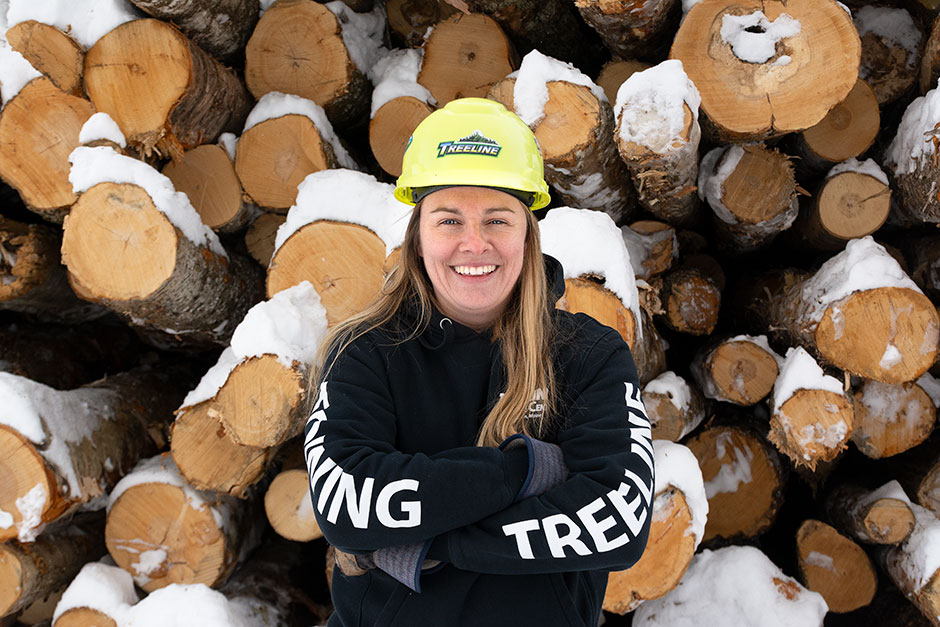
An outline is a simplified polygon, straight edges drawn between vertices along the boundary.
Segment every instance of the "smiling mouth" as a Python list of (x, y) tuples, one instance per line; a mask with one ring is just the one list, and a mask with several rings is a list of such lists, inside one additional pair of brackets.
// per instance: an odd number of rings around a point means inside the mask
[(487, 265), (483, 266), (452, 266), (453, 270), (457, 273), (463, 276), (480, 276), (489, 274), (493, 272), (497, 269), (497, 265)]

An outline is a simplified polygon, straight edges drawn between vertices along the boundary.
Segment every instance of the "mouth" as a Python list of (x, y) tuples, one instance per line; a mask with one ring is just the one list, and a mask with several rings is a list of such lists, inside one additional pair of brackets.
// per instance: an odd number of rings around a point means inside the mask
[(460, 265), (458, 266), (451, 266), (456, 273), (462, 276), (483, 276), (495, 272), (498, 266), (494, 265), (472, 266)]

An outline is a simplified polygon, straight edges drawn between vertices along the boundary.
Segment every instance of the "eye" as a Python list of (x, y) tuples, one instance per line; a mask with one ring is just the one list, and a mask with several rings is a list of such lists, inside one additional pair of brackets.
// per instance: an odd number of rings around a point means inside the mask
[(493, 219), (489, 222), (492, 224), (499, 225), (505, 225), (509, 223), (505, 220), (500, 218), (495, 218), (497, 219)]
[(444, 225), (454, 225), (458, 224), (458, 221), (454, 218), (443, 218), (439, 223), (439, 224)]

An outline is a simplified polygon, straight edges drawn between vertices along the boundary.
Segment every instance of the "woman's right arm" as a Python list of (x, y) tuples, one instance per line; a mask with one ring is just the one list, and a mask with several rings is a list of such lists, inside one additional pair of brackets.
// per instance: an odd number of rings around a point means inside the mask
[(353, 343), (339, 356), (319, 390), (319, 397), (306, 426), (304, 448), (316, 518), (327, 540), (342, 551), (364, 553), (391, 546), (429, 543), (438, 534), (467, 525), (504, 509), (514, 501), (530, 472), (526, 447), (502, 449), (471, 446), (452, 449), (431, 455), (403, 453), (395, 449), (396, 417), (380, 354), (364, 342)]

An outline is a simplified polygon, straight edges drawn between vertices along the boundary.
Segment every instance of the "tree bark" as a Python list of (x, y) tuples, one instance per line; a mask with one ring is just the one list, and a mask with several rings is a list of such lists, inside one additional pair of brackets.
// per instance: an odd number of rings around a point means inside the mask
[(938, 86), (938, 78), (940, 78), (940, 15), (938, 15), (933, 22), (929, 36), (925, 44), (920, 64), (919, 83), (920, 94), (923, 95)]
[(42, 77), (33, 80), (5, 105), (0, 113), (0, 177), (18, 191), (25, 205), (49, 221), (61, 223), (76, 197), (68, 179), (70, 154), (79, 144), (79, 134), (82, 126), (95, 112), (95, 106), (87, 100), (70, 95), (57, 88), (48, 78)]
[(933, 430), (936, 420), (936, 409), (930, 396), (916, 381), (897, 384), (887, 384), (874, 381), (864, 381), (854, 393), (855, 425), (851, 437), (857, 448), (868, 457), (876, 459), (891, 456), (910, 449), (924, 441)]
[(371, 68), (357, 68), (342, 37), (343, 26), (334, 14), (324, 5), (306, 0), (279, 0), (266, 11), (258, 22), (245, 48), (245, 81), (252, 95), (257, 99), (270, 92), (279, 92), (301, 96), (322, 106), (333, 126), (347, 128), (361, 124), (369, 109), (372, 85), (364, 73)]
[[(579, 208), (606, 211), (618, 225), (630, 218), (634, 210), (636, 195), (613, 139), (614, 116), (610, 105), (597, 98), (590, 88), (561, 80), (547, 82), (548, 100), (544, 106), (544, 117), (534, 125), (533, 130), (544, 157), (546, 180), (566, 205)], [(510, 110), (514, 109), (515, 78), (508, 78), (496, 84), (490, 91), (488, 97), (500, 101)]]
[(429, 35), (424, 45), (424, 55), (416, 82), (428, 89), (440, 108), (452, 100), (465, 97), (486, 97), (491, 86), (504, 78), (518, 66), (512, 45), (498, 23), (486, 15), (458, 13), (437, 24)]
[(880, 556), (882, 564), (896, 586), (915, 604), (934, 626), (940, 625), (940, 574), (935, 565), (930, 568), (926, 553), (929, 549), (926, 539), (936, 537), (940, 530), (940, 521), (932, 512), (912, 503), (916, 521), (914, 532), (908, 540), (900, 544), (888, 546)]
[(896, 498), (881, 489), (874, 491), (866, 490), (857, 485), (845, 483), (836, 487), (824, 502), (826, 514), (833, 524), (843, 532), (858, 541), (871, 544), (897, 544), (907, 539), (913, 530), (915, 522), (914, 515), (907, 500)]
[(403, 155), (413, 131), (434, 109), (423, 101), (411, 96), (400, 96), (387, 102), (376, 111), (369, 124), (369, 143), (373, 154), (380, 167), (387, 173), (395, 177), (400, 176)]
[[(278, 292), (306, 280), (310, 281), (319, 295), (331, 325), (359, 312), (378, 294), (382, 284), (386, 247), (380, 237), (365, 227), (356, 224), (319, 220), (298, 229), (275, 251), (268, 268), (267, 279), (267, 294), (269, 298)], [(319, 251), (316, 255), (309, 255), (310, 250)]]
[(0, 545), (0, 616), (11, 616), (67, 585), (85, 563), (98, 559), (105, 553), (104, 536), (104, 526), (105, 518), (103, 512), (90, 512), (48, 529), (33, 544), (10, 541)]
[(843, 613), (852, 611), (869, 604), (874, 597), (877, 586), (877, 579), (873, 565), (864, 551), (852, 540), (840, 534), (832, 527), (818, 520), (808, 519), (800, 526), (796, 536), (799, 569), (802, 580), (807, 587), (823, 596), (831, 612)]
[(625, 306), (618, 296), (596, 281), (585, 277), (565, 279), (565, 293), (555, 306), (559, 309), (575, 313), (585, 313), (599, 322), (616, 330), (633, 351), (637, 338), (637, 324), (633, 312)]
[(125, 23), (98, 40), (86, 55), (84, 73), (86, 89), (97, 110), (108, 113), (119, 126), (128, 142), (148, 155), (155, 151), (158, 155), (180, 157), (185, 150), (207, 142), (214, 142), (222, 132), (239, 132), (252, 105), (250, 96), (238, 76), (199, 48), (171, 24), (152, 19), (143, 19)]
[(161, 172), (172, 181), (176, 190), (185, 193), (205, 225), (220, 233), (230, 233), (242, 230), (246, 226), (257, 209), (246, 195), (236, 174), (233, 162), (224, 148), (216, 144), (204, 144), (185, 152), (180, 160), (168, 162)]
[(5, 36), (11, 48), (23, 55), (30, 64), (45, 76), (58, 88), (71, 96), (83, 97), (82, 79), (85, 51), (75, 40), (53, 26), (32, 20), (16, 24), (8, 29)]
[(178, 346), (207, 346), (227, 344), (236, 324), (262, 295), (260, 271), (249, 260), (232, 254), (226, 259), (206, 245), (192, 242), (159, 210), (144, 189), (131, 183), (98, 183), (82, 194), (65, 223), (62, 254), (73, 287), (83, 299), (102, 304), (128, 320), (136, 327), (154, 332)]
[[(918, 71), (921, 61), (920, 52), (923, 48), (924, 35), (917, 27), (908, 11), (903, 8), (895, 8), (871, 6), (857, 8), (853, 16), (861, 37), (861, 55), (859, 69), (859, 77), (869, 83), (877, 98), (879, 105), (883, 106), (897, 100), (911, 89), (918, 80)], [(892, 24), (901, 24), (901, 13), (909, 22), (909, 28), (899, 32), (900, 26), (892, 26), (892, 36), (887, 37), (874, 30), (862, 32), (864, 21), (860, 21), (861, 11), (895, 13)], [(903, 44), (898, 39), (909, 37), (917, 39), (912, 51)], [(883, 15), (871, 19), (884, 19)]]
[[(848, 14), (835, 2), (812, 0), (721, 0), (695, 4), (686, 14), (673, 42), (670, 57), (682, 60), (685, 71), (701, 93), (703, 111), (712, 124), (704, 125), (706, 132), (722, 141), (755, 141), (806, 129), (820, 122), (830, 109), (845, 99), (857, 80), (861, 46), (856, 28)], [(801, 28), (799, 34), (776, 41), (772, 56), (761, 62), (750, 62), (738, 57), (720, 33), (725, 15), (747, 15), (761, 10), (769, 21), (777, 21), (783, 12), (798, 21)]]
[(844, 100), (832, 108), (819, 123), (795, 135), (796, 142), (795, 151), (800, 157), (799, 165), (807, 170), (817, 172), (828, 169), (835, 164), (860, 155), (871, 147), (880, 129), (881, 118), (878, 101), (872, 88), (860, 78)]
[(258, 19), (260, 8), (258, 0), (153, 0), (129, 0), (137, 7), (153, 17), (175, 24), (195, 43), (208, 53), (220, 59), (231, 60), (242, 51)]
[(386, 5), (387, 19), (391, 35), (393, 39), (397, 38), (402, 46), (408, 48), (418, 48), (423, 44), (425, 34), (429, 28), (441, 22), (452, 15), (458, 12), (458, 9), (445, 2), (437, 0), (387, 0)]
[(666, 52), (682, 15), (681, 3), (674, 0), (575, 0), (575, 4), (584, 20), (597, 31), (604, 43), (616, 59), (648, 58), (657, 59)]
[(691, 373), (706, 397), (743, 406), (755, 405), (769, 395), (779, 372), (779, 356), (767, 345), (766, 337), (737, 336), (710, 342), (697, 352), (691, 364)]

